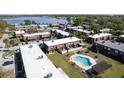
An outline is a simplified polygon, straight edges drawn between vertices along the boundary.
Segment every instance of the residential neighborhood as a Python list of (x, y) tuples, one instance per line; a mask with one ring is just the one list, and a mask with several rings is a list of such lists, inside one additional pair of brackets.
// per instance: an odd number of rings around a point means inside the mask
[(0, 77), (3, 78), (123, 78), (124, 76), (124, 16), (114, 15), (116, 16), (96, 15), (63, 15), (49, 16), (51, 15), (43, 16), (33, 16), (29, 15), (9, 18), (4, 18), (1, 14), (0, 19)]

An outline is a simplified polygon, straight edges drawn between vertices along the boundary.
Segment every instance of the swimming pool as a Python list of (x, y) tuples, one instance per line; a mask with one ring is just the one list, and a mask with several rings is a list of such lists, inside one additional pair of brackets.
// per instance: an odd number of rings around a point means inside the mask
[(92, 68), (92, 66), (96, 64), (95, 58), (94, 60), (92, 57), (90, 57), (85, 55), (79, 54), (75, 54), (70, 57), (70, 61), (74, 63), (85, 70), (87, 70), (91, 68)]
[(83, 65), (87, 66), (91, 66), (92, 64), (88, 58), (84, 57), (79, 55), (80, 56), (75, 56), (74, 59), (75, 60), (79, 62)]

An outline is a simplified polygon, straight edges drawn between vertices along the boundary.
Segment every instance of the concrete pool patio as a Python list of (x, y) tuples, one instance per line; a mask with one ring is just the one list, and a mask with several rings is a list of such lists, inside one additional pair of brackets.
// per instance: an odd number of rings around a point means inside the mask
[[(92, 66), (96, 64), (96, 63), (95, 59), (92, 58), (88, 56), (80, 54), (75, 54), (70, 57), (70, 61), (74, 63), (84, 70), (88, 70), (88, 69), (92, 68)], [(82, 62), (76, 61), (74, 58), (77, 56), (79, 56), (89, 59), (90, 63), (91, 61), (91, 66), (86, 66), (81, 63)]]

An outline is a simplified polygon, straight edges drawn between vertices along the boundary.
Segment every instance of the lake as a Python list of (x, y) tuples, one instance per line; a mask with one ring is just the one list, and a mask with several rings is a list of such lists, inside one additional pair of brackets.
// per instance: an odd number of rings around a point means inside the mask
[(31, 20), (36, 22), (40, 24), (54, 24), (58, 23), (63, 24), (67, 23), (67, 20), (63, 19), (59, 19), (51, 17), (45, 16), (41, 16), (43, 17), (20, 17), (14, 18), (2, 19), (4, 20), (8, 23), (13, 24), (19, 24), (24, 22), (24, 20)]

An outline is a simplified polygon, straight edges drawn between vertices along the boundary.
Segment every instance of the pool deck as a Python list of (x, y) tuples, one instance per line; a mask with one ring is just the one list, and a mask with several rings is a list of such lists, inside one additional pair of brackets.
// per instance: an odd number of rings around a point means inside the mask
[[(95, 59), (92, 58), (88, 56), (79, 54), (74, 54), (76, 55), (72, 55), (70, 58), (70, 61), (76, 63), (76, 65), (77, 65), (82, 68), (82, 69), (87, 70), (91, 68), (92, 68), (92, 66), (96, 64), (96, 63)], [(80, 56), (88, 58), (92, 64), (92, 65), (87, 67), (87, 66), (82, 65), (79, 61), (75, 61), (74, 58), (76, 56)]]

